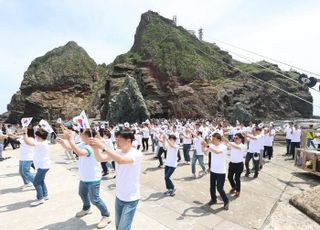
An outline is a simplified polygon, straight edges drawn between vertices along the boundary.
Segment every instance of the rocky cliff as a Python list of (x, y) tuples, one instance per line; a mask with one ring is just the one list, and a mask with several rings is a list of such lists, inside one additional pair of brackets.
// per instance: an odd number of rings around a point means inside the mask
[[(54, 119), (60, 115), (73, 115), (79, 112), (82, 108), (86, 108), (91, 116), (101, 119), (107, 118), (113, 121), (132, 121), (128, 116), (132, 110), (136, 111), (134, 120), (141, 120), (146, 117), (157, 118), (163, 117), (190, 118), (202, 118), (225, 117), (230, 120), (234, 120), (239, 112), (251, 115), (256, 118), (277, 119), (300, 117), (312, 117), (312, 106), (269, 86), (255, 80), (246, 73), (250, 74), (312, 102), (312, 98), (307, 88), (293, 83), (274, 71), (281, 71), (277, 66), (267, 62), (260, 62), (258, 66), (254, 64), (247, 64), (236, 61), (227, 53), (214, 44), (201, 41), (182, 27), (174, 25), (172, 21), (153, 12), (149, 11), (141, 15), (141, 20), (136, 32), (133, 47), (126, 53), (118, 56), (112, 64), (98, 66), (87, 54), (84, 50), (72, 42), (51, 51), (42, 57), (35, 59), (25, 73), (19, 92), (13, 96), (11, 102), (8, 106), (10, 122), (22, 116), (40, 116), (50, 119)], [(295, 72), (285, 72), (280, 72), (296, 80), (299, 75)], [(267, 67), (272, 70), (265, 70), (261, 66)], [(143, 105), (137, 107), (137, 101)], [(134, 79), (126, 80), (130, 76)], [(130, 93), (123, 90), (130, 89)], [(133, 103), (132, 98), (137, 98)], [(122, 108), (129, 105), (129, 108)]]

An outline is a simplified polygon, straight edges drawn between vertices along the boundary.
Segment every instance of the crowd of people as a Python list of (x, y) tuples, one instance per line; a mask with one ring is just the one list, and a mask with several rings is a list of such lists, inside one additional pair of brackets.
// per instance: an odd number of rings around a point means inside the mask
[[(190, 177), (196, 179), (210, 173), (210, 198), (207, 205), (212, 205), (217, 203), (216, 189), (224, 203), (223, 208), (229, 210), (229, 199), (224, 190), (224, 184), (227, 177), (231, 187), (230, 193), (239, 198), (241, 191), (241, 175), (245, 169), (245, 176), (249, 177), (252, 171), (254, 179), (258, 177), (265, 160), (271, 160), (273, 156), (273, 144), (275, 135), (279, 132), (285, 132), (287, 149), (286, 154), (293, 159), (295, 148), (300, 148), (302, 132), (298, 125), (291, 122), (283, 129), (275, 128), (273, 123), (265, 124), (255, 124), (251, 121), (247, 127), (238, 121), (235, 125), (215, 121), (167, 120), (163, 119), (132, 124), (127, 123), (114, 125), (107, 122), (99, 122), (86, 129), (82, 129), (79, 124), (68, 122), (58, 124), (63, 135), (56, 137), (57, 130), (50, 134), (38, 126), (21, 129), (19, 125), (9, 131), (1, 123), (0, 141), (0, 157), (3, 150), (10, 144), (13, 149), (20, 148), (19, 171), (23, 181), (22, 189), (33, 186), (36, 191), (36, 200), (30, 204), (34, 207), (43, 204), (49, 199), (45, 178), (50, 168), (50, 157), (48, 143), (58, 143), (64, 148), (67, 159), (71, 161), (78, 161), (78, 166), (80, 178), (79, 185), (79, 195), (82, 201), (82, 208), (75, 216), (82, 217), (91, 213), (91, 204), (98, 208), (102, 217), (96, 227), (103, 228), (111, 222), (110, 213), (105, 203), (100, 197), (100, 185), (102, 176), (109, 174), (110, 169), (115, 171), (116, 188), (115, 211), (115, 219), (116, 229), (130, 229), (140, 197), (140, 175), (143, 153), (152, 151), (159, 164), (153, 167), (164, 168), (164, 180), (165, 188), (164, 196), (175, 196), (177, 189), (171, 178), (183, 157), (183, 163), (190, 166)], [(307, 145), (315, 147), (313, 140), (319, 137), (313, 132), (313, 126), (307, 133)], [(32, 166), (36, 171), (35, 176), (29, 171)], [(230, 156), (228, 167), (226, 167), (227, 156), (228, 152)], [(197, 161), (201, 169), (197, 175)], [(253, 169), (249, 168), (252, 160)]]

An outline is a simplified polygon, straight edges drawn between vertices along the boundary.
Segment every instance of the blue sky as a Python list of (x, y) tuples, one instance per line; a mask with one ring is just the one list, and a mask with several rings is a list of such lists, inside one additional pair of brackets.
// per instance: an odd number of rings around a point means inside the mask
[[(116, 56), (129, 50), (133, 43), (134, 34), (142, 13), (148, 10), (153, 10), (168, 18), (177, 15), (178, 19), (178, 24), (188, 29), (198, 30), (201, 26), (204, 30), (204, 40), (215, 43), (215, 39), (236, 45), (320, 74), (320, 66), (318, 57), (320, 53), (320, 26), (320, 1), (307, 1), (271, 0), (267, 1), (251, 0), (218, 0), (178, 1), (126, 0), (54, 0), (43, 1), (29, 0), (0, 0), (0, 26), (1, 30), (0, 43), (0, 81), (0, 113), (5, 112), (12, 95), (18, 90), (24, 73), (33, 59), (44, 54), (54, 48), (65, 44), (71, 40), (75, 41), (86, 50), (97, 63), (111, 63)], [(224, 49), (243, 53), (243, 52), (218, 42), (216, 43)], [(315, 104), (320, 105), (320, 92), (313, 92)], [(260, 60), (262, 58), (244, 53), (254, 61)], [(320, 109), (314, 108), (314, 113), (320, 115)], [(286, 70), (290, 67), (280, 66)]]

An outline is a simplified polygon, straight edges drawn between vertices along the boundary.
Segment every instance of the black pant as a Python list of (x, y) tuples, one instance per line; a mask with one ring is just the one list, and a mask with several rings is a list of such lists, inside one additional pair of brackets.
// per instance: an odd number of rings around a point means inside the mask
[(225, 204), (226, 203), (228, 202), (228, 199), (225, 192), (223, 186), (224, 188), (225, 176), (227, 175), (223, 174), (214, 173), (210, 171), (210, 194), (212, 202), (217, 200), (216, 193), (216, 187), (221, 197)]
[(291, 139), (286, 139), (286, 147), (287, 151), (286, 154), (289, 155), (290, 153), (290, 151)]
[(108, 173), (108, 171), (107, 162), (101, 162), (101, 166), (103, 170), (104, 173)]
[(5, 149), (9, 144), (9, 142), (12, 147), (12, 149), (17, 149), (15, 148), (19, 147), (20, 143), (19, 141), (11, 137), (9, 137), (4, 140), (4, 144), (3, 149)]
[(157, 155), (159, 162), (160, 165), (163, 165), (162, 154), (163, 152), (165, 155), (165, 159), (166, 157), (166, 152), (163, 147), (159, 147), (158, 154)]
[(235, 188), (237, 192), (240, 192), (241, 186), (240, 178), (242, 171), (243, 173), (244, 166), (243, 162), (237, 163), (230, 162), (229, 164), (228, 175), (228, 179), (232, 188)]
[(170, 178), (173, 173), (174, 172), (176, 168), (168, 166), (165, 166), (165, 179), (166, 187), (169, 191), (169, 189), (173, 190), (174, 189), (174, 185), (171, 180)]
[(142, 138), (143, 151), (148, 151), (148, 139), (150, 138)]
[(264, 146), (265, 150), (264, 154), (264, 158), (266, 156), (268, 156), (269, 160), (270, 160), (273, 155), (273, 147), (271, 146)]
[(292, 156), (292, 160), (293, 158), (294, 160), (295, 148), (300, 148), (300, 142), (291, 142), (290, 149), (290, 155)]
[[(247, 152), (247, 154), (245, 160), (246, 174), (250, 174), (249, 163), (251, 159), (253, 159), (253, 163), (255, 172), (255, 175), (258, 175), (259, 167), (260, 157), (260, 153), (253, 153)], [(259, 158), (258, 160), (255, 160), (253, 157), (254, 154), (258, 154)]]

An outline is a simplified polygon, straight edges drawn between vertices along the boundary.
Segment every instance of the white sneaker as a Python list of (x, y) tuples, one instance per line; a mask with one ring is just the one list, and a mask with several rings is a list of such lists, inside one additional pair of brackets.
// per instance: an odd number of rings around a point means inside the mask
[(34, 185), (31, 183), (27, 183), (29, 184), (24, 184), (24, 185), (19, 188), (23, 190), (31, 187)]
[(91, 210), (89, 209), (87, 210), (81, 210), (81, 211), (76, 213), (76, 217), (82, 217), (86, 215), (91, 214)]
[(111, 221), (110, 217), (103, 216), (99, 223), (98, 222), (97, 227), (98, 229), (105, 228)]
[(39, 199), (41, 200), (37, 200), (29, 204), (32, 206), (33, 207), (40, 205), (44, 203), (44, 199)]
[(192, 174), (192, 178), (195, 179), (196, 179), (196, 174)]
[(46, 196), (42, 198), (46, 201), (50, 199), (48, 198), (50, 197)]

